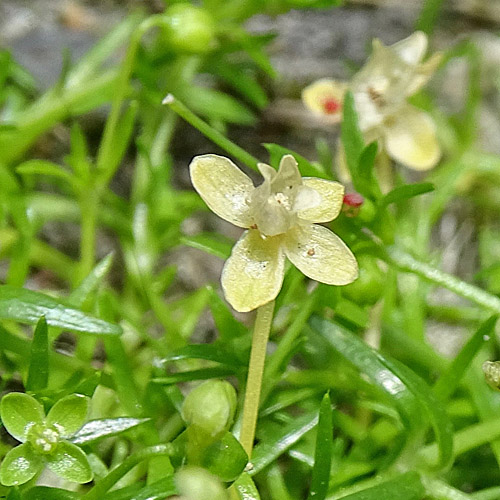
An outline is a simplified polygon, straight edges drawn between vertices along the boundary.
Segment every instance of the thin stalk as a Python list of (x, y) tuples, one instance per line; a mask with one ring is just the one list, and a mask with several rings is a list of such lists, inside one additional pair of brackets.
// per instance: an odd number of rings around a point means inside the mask
[(272, 301), (258, 308), (254, 329), (248, 374), (246, 388), (240, 437), (240, 441), (250, 460), (253, 446), (259, 406), (261, 389), (263, 376), (267, 345), (271, 327), (275, 302)]
[(94, 191), (92, 187), (84, 192), (80, 199), (81, 221), (80, 265), (78, 281), (83, 280), (91, 271), (95, 264), (96, 237), (97, 221), (97, 216), (99, 209), (99, 196), (94, 196)]
[(168, 94), (163, 101), (163, 104), (167, 105), (175, 112), (214, 143), (223, 149), (233, 158), (238, 160), (255, 170), (259, 170), (257, 167), (259, 160), (235, 144), (196, 115), (180, 101), (171, 94)]
[(124, 475), (141, 462), (148, 459), (161, 456), (170, 456), (174, 451), (174, 446), (170, 443), (166, 443), (168, 444), (152, 446), (139, 451), (131, 455), (120, 465), (114, 469), (100, 481), (86, 494), (82, 498), (82, 500), (101, 500), (106, 492), (120, 480)]

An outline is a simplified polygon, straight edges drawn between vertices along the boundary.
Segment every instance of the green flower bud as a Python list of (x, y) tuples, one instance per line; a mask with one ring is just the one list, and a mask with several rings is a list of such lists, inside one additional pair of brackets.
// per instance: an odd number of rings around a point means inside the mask
[(165, 12), (165, 21), (168, 40), (172, 47), (178, 51), (190, 53), (202, 53), (210, 51), (213, 47), (215, 43), (215, 24), (210, 14), (202, 8), (194, 6), (188, 3), (177, 3), (168, 8)]
[(230, 432), (226, 432), (221, 439), (216, 441), (206, 448), (203, 453), (201, 465), (225, 482), (234, 481), (244, 470), (248, 462), (248, 457), (240, 443)]
[(359, 275), (357, 280), (350, 284), (342, 288), (342, 293), (350, 299), (358, 303), (373, 305), (379, 300), (383, 293), (385, 282), (385, 276), (377, 264), (373, 257), (363, 255), (358, 257), (359, 269)]
[(228, 500), (228, 494), (220, 481), (214, 476), (203, 468), (197, 467), (189, 466), (179, 470), (175, 476), (175, 482), (178, 490), (183, 500)]
[(185, 422), (194, 428), (202, 430), (210, 436), (216, 436), (228, 430), (232, 424), (237, 403), (236, 393), (233, 387), (227, 381), (207, 381), (192, 390), (185, 399), (182, 410), (182, 416)]

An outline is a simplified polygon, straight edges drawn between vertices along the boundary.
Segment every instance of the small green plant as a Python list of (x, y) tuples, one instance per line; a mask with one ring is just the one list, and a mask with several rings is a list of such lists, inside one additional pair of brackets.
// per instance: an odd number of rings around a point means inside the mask
[(3, 424), (9, 434), (23, 444), (12, 449), (3, 459), (0, 469), (0, 482), (6, 486), (16, 486), (27, 482), (40, 473), (45, 466), (64, 479), (80, 483), (86, 483), (92, 480), (93, 474), (85, 453), (76, 445), (71, 443), (71, 439), (81, 428), (87, 419), (89, 402), (87, 397), (75, 394), (64, 397), (53, 405), (46, 417), (42, 405), (34, 398), (28, 394), (11, 392), (3, 397), (0, 404), (0, 416)]

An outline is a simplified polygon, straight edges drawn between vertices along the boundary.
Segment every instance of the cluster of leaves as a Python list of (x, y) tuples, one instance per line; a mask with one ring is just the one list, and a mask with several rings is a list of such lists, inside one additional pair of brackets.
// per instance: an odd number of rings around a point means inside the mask
[[(0, 256), (8, 270), (0, 290), (0, 362), (2, 391), (1, 417), (6, 431), (23, 443), (16, 447), (6, 436), (2, 443), (1, 493), (11, 499), (162, 499), (181, 492), (187, 498), (203, 498), (186, 484), (208, 483), (231, 485), (233, 498), (372, 500), (379, 498), (485, 500), (500, 497), (499, 395), (484, 383), (480, 369), (482, 360), (495, 357), (497, 344), (493, 331), (500, 310), (497, 219), (500, 159), (476, 147), (477, 111), (480, 101), (479, 56), (468, 41), (448, 51), (442, 66), (457, 56), (469, 63), (469, 90), (461, 114), (443, 117), (429, 95), (416, 96), (415, 101), (439, 121), (445, 160), (422, 184), (407, 184), (399, 177), (393, 190), (382, 195), (374, 168), (377, 144), (364, 145), (351, 96), (345, 102), (341, 137), (354, 188), (366, 198), (358, 214), (342, 213), (332, 226), (358, 257), (361, 278), (348, 287), (311, 286), (295, 268), (288, 269), (277, 303), (272, 335), (275, 348), (267, 361), (253, 466), (245, 469), (246, 456), (230, 431), (238, 429), (241, 408), (225, 385), (185, 398), (181, 384), (230, 377), (238, 386), (238, 401), (242, 402), (252, 334), (246, 324), (236, 319), (213, 285), (179, 295), (175, 287), (177, 269), (161, 266), (166, 252), (186, 245), (225, 259), (232, 244), (211, 233), (184, 235), (182, 222), (205, 206), (194, 193), (173, 188), (171, 148), (179, 113), (235, 158), (255, 168), (256, 160), (224, 137), (227, 124), (250, 125), (268, 101), (258, 78), (276, 76), (264, 49), (271, 37), (251, 35), (241, 27), (247, 17), (259, 12), (278, 13), (294, 7), (325, 7), (336, 3), (323, 0), (225, 1), (207, 0), (202, 7), (177, 3), (155, 17), (138, 14), (126, 19), (74, 66), (68, 64), (55, 87), (39, 97), (30, 78), (5, 51), (0, 61)], [(466, 196), (479, 210), (480, 269), (472, 285), (439, 270), (443, 251), (431, 246), (431, 231), (453, 198)], [(437, 353), (426, 341), (426, 322), (431, 319), (461, 325), (473, 333), (452, 361)], [(69, 152), (62, 160), (29, 158), (30, 148), (59, 121), (69, 124)], [(284, 153), (294, 154), (303, 175), (332, 179), (331, 152), (320, 143), (317, 163), (275, 144), (265, 144), (274, 167)], [(51, 223), (80, 224), (80, 255), (69, 255), (44, 241), (42, 229)], [(77, 118), (110, 101), (111, 110), (95, 155)], [(111, 286), (106, 279), (113, 267), (113, 255), (94, 262), (101, 231), (112, 233), (120, 260), (118, 286)], [(210, 345), (189, 342), (202, 314), (209, 309), (218, 335)], [(109, 185), (124, 160), (134, 163), (129, 197), (116, 194)], [(429, 292), (442, 286), (471, 302), (461, 307), (435, 305)], [(45, 464), (66, 480), (92, 483), (78, 488), (42, 475), (42, 486), (35, 485)], [(124, 61), (117, 66), (103, 64), (117, 48), (128, 46)], [(186, 461), (198, 468), (174, 481), (174, 475)], [(159, 105), (168, 92), (180, 99), (169, 108)], [(231, 91), (226, 93), (198, 83), (208, 79)], [(51, 290), (31, 291), (23, 287), (28, 281)], [(182, 37), (176, 31), (178, 15), (184, 19)], [(21, 381), (29, 395), (15, 394)], [(91, 413), (87, 413), (86, 398), (92, 398)], [(206, 122), (181, 105), (182, 100)], [(37, 325), (33, 336), (25, 325)]]

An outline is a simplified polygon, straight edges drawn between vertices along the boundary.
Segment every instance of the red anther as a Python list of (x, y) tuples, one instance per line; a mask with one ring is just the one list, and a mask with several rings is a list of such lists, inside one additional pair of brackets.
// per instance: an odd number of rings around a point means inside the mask
[(344, 194), (343, 203), (349, 207), (355, 208), (359, 208), (364, 202), (364, 197), (358, 193), (349, 193), (345, 195)]
[(338, 100), (331, 97), (327, 98), (323, 101), (323, 108), (326, 114), (333, 114), (337, 113), (340, 109), (341, 108), (341, 104)]

